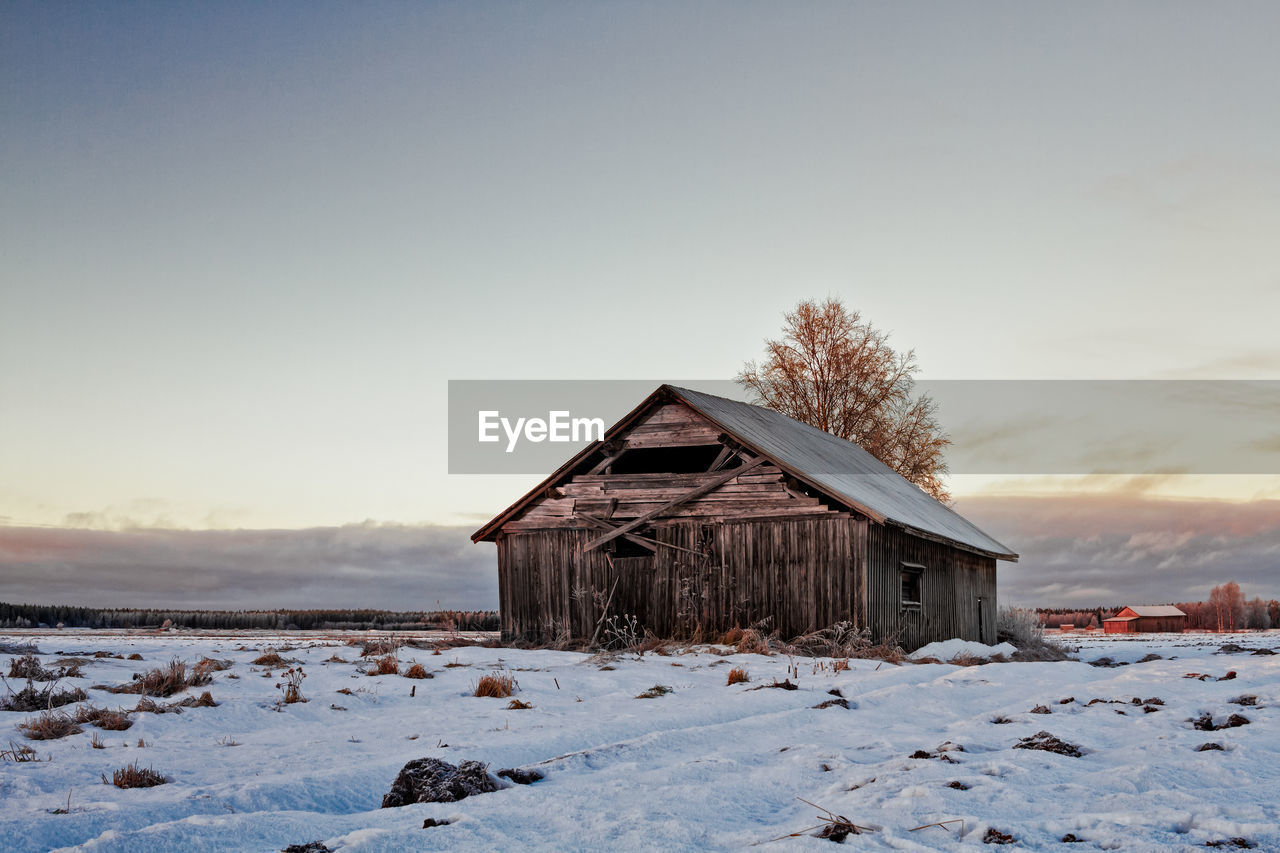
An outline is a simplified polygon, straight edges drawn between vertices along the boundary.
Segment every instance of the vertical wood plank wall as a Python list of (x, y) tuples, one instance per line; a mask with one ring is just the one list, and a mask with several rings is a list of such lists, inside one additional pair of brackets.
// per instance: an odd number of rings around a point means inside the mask
[[(996, 560), (911, 535), (902, 529), (886, 525), (873, 525), (869, 535), (867, 565), (868, 624), (877, 638), (895, 638), (904, 648), (913, 649), (931, 642), (958, 637), (994, 645), (996, 638)], [(904, 610), (901, 606), (901, 565), (904, 561), (924, 565), (920, 580), (921, 607)]]
[(616, 577), (620, 580), (608, 613), (634, 615), (643, 626), (660, 636), (690, 636), (700, 629), (706, 635), (771, 618), (770, 626), (789, 637), (846, 620), (859, 625), (865, 624), (864, 576), (867, 535), (867, 520), (834, 513), (825, 516), (791, 520), (661, 525), (651, 531), (657, 540), (709, 555), (705, 559), (681, 550), (660, 547), (653, 558), (614, 558), (615, 572), (600, 549), (583, 553), (581, 545), (598, 535), (598, 530), (560, 529), (505, 534), (498, 539), (500, 609), (504, 638), (544, 639), (555, 634), (555, 625), (567, 626), (574, 637), (591, 637), (601, 611), (592, 592), (608, 595)]
[[(504, 638), (548, 639), (562, 625), (576, 638), (590, 638), (602, 611), (592, 592), (608, 595), (616, 577), (620, 580), (608, 613), (634, 615), (648, 630), (663, 637), (718, 633), (736, 625), (746, 627), (771, 616), (771, 626), (788, 638), (845, 620), (870, 627), (875, 639), (894, 639), (907, 649), (954, 637), (994, 643), (996, 638), (996, 560), (919, 538), (892, 526), (870, 524), (864, 519), (835, 513), (824, 517), (768, 521), (662, 524), (651, 531), (658, 540), (711, 555), (708, 560), (672, 548), (659, 548), (654, 558), (614, 558), (615, 572), (600, 549), (583, 553), (582, 546), (599, 531), (572, 528), (503, 534), (498, 541), (500, 606)], [(921, 563), (921, 608), (901, 609), (901, 562)]]

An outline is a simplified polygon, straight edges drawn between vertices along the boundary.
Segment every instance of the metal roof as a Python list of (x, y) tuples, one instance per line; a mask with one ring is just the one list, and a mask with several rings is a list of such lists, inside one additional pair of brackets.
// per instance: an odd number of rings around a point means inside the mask
[(1128, 606), (1127, 609), (1130, 610), (1139, 617), (1168, 617), (1185, 616), (1186, 614), (1177, 607), (1172, 605), (1141, 605), (1137, 606)]
[[(674, 397), (712, 421), (737, 442), (766, 457), (798, 479), (879, 523), (890, 522), (920, 536), (940, 540), (1007, 561), (1017, 561), (1018, 555), (942, 503), (934, 499), (854, 443), (765, 408), (677, 386), (663, 385), (605, 432), (606, 441), (623, 433), (652, 407)], [(472, 541), (491, 540), (504, 523), (544, 494), (546, 489), (572, 474), (573, 468), (597, 450), (598, 442), (583, 448), (528, 493), (473, 534)]]
[(972, 548), (1014, 562), (1018, 555), (944, 504), (930, 496), (856, 444), (766, 408), (675, 386), (663, 386), (741, 443), (776, 462), (798, 478), (837, 499), (864, 511), (877, 521), (883, 521)]

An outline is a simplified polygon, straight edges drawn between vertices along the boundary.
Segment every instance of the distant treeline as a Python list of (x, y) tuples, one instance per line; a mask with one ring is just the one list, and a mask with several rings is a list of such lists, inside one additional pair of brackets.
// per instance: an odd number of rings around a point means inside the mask
[(235, 611), (146, 609), (111, 609), (50, 605), (12, 604), (0, 602), (0, 628), (76, 627), (81, 628), (159, 628), (167, 622), (173, 627), (200, 629), (327, 630), (422, 630), (495, 631), (499, 629), (499, 617), (496, 611), (447, 611), (400, 612), (371, 610), (244, 610)]
[[(1280, 626), (1280, 601), (1260, 599), (1246, 600), (1235, 582), (1230, 582), (1214, 588), (1208, 601), (1172, 602), (1137, 601), (1132, 604), (1150, 604), (1173, 603), (1187, 615), (1187, 628), (1193, 630), (1263, 630)], [(1088, 609), (1036, 608), (1042, 623), (1046, 628), (1056, 628), (1068, 623), (1076, 628), (1101, 628), (1103, 619), (1113, 616), (1126, 605)]]

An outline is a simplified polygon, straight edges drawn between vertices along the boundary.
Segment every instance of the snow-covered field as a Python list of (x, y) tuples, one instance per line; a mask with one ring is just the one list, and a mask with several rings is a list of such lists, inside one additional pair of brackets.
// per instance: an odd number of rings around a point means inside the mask
[[(989, 828), (1013, 837), (1024, 848), (1056, 847), (1067, 833), (1085, 842), (1075, 849), (1189, 850), (1241, 838), (1259, 849), (1280, 850), (1280, 656), (1215, 653), (1224, 642), (1280, 650), (1280, 633), (1071, 638), (1084, 662), (1106, 656), (1129, 665), (1097, 668), (1085, 662), (897, 665), (856, 659), (838, 673), (831, 660), (714, 654), (624, 656), (606, 665), (583, 654), (470, 647), (442, 651), (400, 649), (403, 666), (415, 660), (432, 672), (430, 681), (358, 673), (359, 648), (303, 636), (134, 636), (67, 631), (0, 637), (0, 642), (37, 641), (44, 665), (104, 650), (145, 659), (94, 658), (59, 686), (117, 684), (177, 657), (192, 663), (204, 656), (234, 661), (208, 688), (219, 705), (166, 714), (135, 713), (128, 731), (86, 730), (55, 741), (29, 741), (15, 726), (35, 714), (0, 712), (0, 748), (34, 746), (40, 762), (0, 762), (0, 850), (274, 850), (316, 840), (335, 850), (579, 850), (828, 849), (829, 841), (809, 835), (775, 839), (822, 823), (809, 800), (869, 830), (845, 842), (875, 849), (938, 850), (981, 849)], [(544, 780), (455, 801), (381, 810), (380, 802), (402, 764), (419, 756), (543, 770)], [(281, 668), (253, 666), (256, 656), (285, 643), (305, 671), (304, 703), (277, 706)], [(514, 676), (529, 710), (507, 710), (509, 699), (477, 698), (470, 691), (480, 677), (500, 668)], [(136, 760), (172, 780), (155, 788), (119, 789), (100, 779)], [(1081, 757), (1012, 747), (1042, 730), (1081, 748)], [(1198, 731), (1190, 721), (1207, 713), (1218, 723), (1240, 713), (1250, 724), (1216, 731)], [(133, 708), (139, 697), (88, 690), (97, 706)], [(748, 669), (750, 683), (725, 684), (732, 667)], [(814, 708), (840, 691), (850, 707)], [(799, 690), (753, 689), (776, 681), (798, 683)], [(655, 699), (635, 698), (657, 684), (672, 691)], [(424, 829), (426, 818), (451, 822)], [(1208, 741), (1224, 749), (1196, 751)], [(95, 732), (106, 748), (90, 747)]]

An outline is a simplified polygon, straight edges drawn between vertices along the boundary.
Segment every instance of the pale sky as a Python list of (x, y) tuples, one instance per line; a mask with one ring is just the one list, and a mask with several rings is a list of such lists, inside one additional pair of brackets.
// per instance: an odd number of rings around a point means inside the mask
[[(918, 356), (924, 378), (1279, 378), (1280, 188), (1280, 6), (1270, 2), (594, 3), (136, 3), (7, 3), (0, 15), (0, 522), (13, 527), (242, 529), (339, 527), (368, 520), (385, 525), (476, 525), (507, 505), (537, 478), (449, 477), (445, 460), (445, 383), (460, 378), (730, 379), (800, 299), (838, 296)], [(1274, 477), (1166, 485), (1186, 497), (1280, 497)], [(990, 496), (990, 479), (956, 479), (957, 498)]]

